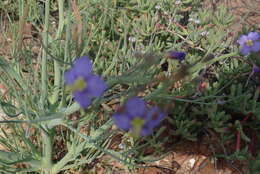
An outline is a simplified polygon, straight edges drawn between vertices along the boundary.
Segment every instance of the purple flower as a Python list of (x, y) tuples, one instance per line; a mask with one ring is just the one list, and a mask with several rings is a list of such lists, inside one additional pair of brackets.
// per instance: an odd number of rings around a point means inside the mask
[(131, 133), (135, 136), (144, 136), (148, 135), (152, 133), (154, 128), (159, 125), (160, 121), (161, 122), (165, 115), (164, 113), (160, 111), (158, 107), (154, 107), (150, 108), (147, 107), (145, 101), (138, 97), (133, 97), (128, 100), (123, 107), (119, 108), (117, 112), (113, 114), (113, 118), (116, 125), (121, 129), (127, 131), (131, 131)]
[(88, 57), (86, 55), (75, 60), (73, 64), (72, 68), (65, 72), (65, 83), (69, 89), (73, 92), (74, 99), (79, 103), (82, 108), (86, 108), (91, 104), (91, 100), (96, 97), (100, 97), (104, 92), (107, 87), (107, 86), (103, 79), (100, 77), (96, 75), (92, 74), (92, 64)]
[(167, 53), (167, 57), (171, 59), (175, 59), (181, 61), (183, 61), (185, 59), (186, 55), (186, 53), (177, 51), (170, 51)]
[(241, 53), (244, 55), (248, 55), (252, 50), (252, 52), (256, 52), (260, 51), (260, 40), (259, 42), (260, 37), (259, 33), (255, 32), (251, 32), (247, 35), (242, 35), (237, 42), (239, 43), (241, 48)]
[[(253, 64), (252, 70), (250, 74), (249, 75), (248, 80), (253, 76), (256, 74), (258, 74), (260, 72), (260, 68), (255, 64)], [(247, 82), (248, 84), (248, 81)]]
[(253, 64), (252, 73), (259, 73), (260, 71), (259, 67), (257, 65)]

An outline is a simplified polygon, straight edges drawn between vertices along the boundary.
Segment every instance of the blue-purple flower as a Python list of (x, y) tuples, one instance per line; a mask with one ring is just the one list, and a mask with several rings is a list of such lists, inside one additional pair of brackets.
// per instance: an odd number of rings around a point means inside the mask
[(185, 59), (186, 55), (186, 53), (185, 52), (175, 51), (170, 51), (167, 53), (167, 57), (171, 59), (175, 59), (181, 61), (183, 61)]
[(251, 52), (256, 52), (260, 51), (260, 40), (259, 42), (260, 37), (259, 33), (255, 32), (252, 32), (248, 33), (248, 35), (242, 35), (237, 42), (240, 44), (241, 50), (240, 50), (243, 55), (247, 55)]
[(152, 133), (154, 128), (159, 125), (159, 124), (163, 119), (165, 115), (158, 107), (153, 107), (149, 108), (147, 107), (145, 101), (138, 97), (133, 97), (128, 100), (117, 112), (113, 114), (113, 118), (116, 125), (121, 129), (125, 131), (131, 131), (131, 133), (135, 136), (144, 136), (148, 135)]
[(255, 64), (253, 64), (252, 73), (259, 73), (260, 72), (260, 68)]
[(86, 108), (91, 104), (91, 100), (96, 97), (100, 97), (104, 92), (107, 87), (107, 86), (103, 79), (100, 77), (96, 75), (92, 74), (92, 64), (90, 60), (86, 55), (75, 60), (73, 64), (72, 68), (65, 72), (65, 83), (67, 86), (67, 88), (73, 92), (74, 100), (78, 102), (82, 108)]
[[(253, 62), (253, 65), (251, 73), (249, 75), (248, 80), (252, 77), (260, 72), (260, 68), (255, 64)], [(248, 81), (247, 82), (248, 84)]]

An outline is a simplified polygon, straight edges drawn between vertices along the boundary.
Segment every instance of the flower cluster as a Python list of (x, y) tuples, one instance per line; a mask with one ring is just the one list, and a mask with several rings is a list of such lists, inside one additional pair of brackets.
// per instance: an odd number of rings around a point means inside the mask
[(256, 32), (252, 32), (248, 33), (248, 35), (243, 35), (239, 38), (237, 42), (240, 44), (241, 50), (240, 50), (243, 55), (247, 55), (251, 52), (256, 52), (260, 51), (260, 34)]
[(69, 89), (73, 92), (74, 99), (79, 103), (82, 108), (86, 108), (91, 104), (91, 100), (96, 97), (100, 97), (104, 92), (107, 87), (107, 86), (103, 79), (100, 77), (96, 75), (92, 74), (92, 64), (88, 57), (86, 55), (75, 60), (73, 64), (72, 68), (65, 72), (65, 83)]
[[(107, 86), (102, 78), (92, 73), (92, 64), (90, 60), (86, 55), (75, 60), (73, 64), (72, 68), (65, 72), (65, 83), (67, 87), (73, 94), (75, 101), (79, 103), (82, 108), (87, 108), (91, 104), (91, 100), (96, 97), (100, 97), (104, 92), (106, 90)], [(148, 108), (145, 103), (141, 98), (137, 97), (133, 97), (127, 101), (125, 105), (115, 113), (114, 112), (113, 118), (116, 125), (120, 128), (126, 131), (131, 131), (134, 136), (143, 136), (151, 134), (154, 128), (159, 125), (159, 124), (166, 114), (160, 111), (158, 107), (154, 107)]]
[(154, 107), (150, 108), (147, 107), (145, 101), (138, 97), (133, 97), (128, 100), (114, 115), (113, 113), (113, 118), (116, 125), (121, 129), (125, 131), (131, 131), (131, 133), (135, 136), (144, 136), (148, 135), (152, 133), (154, 128), (159, 125), (160, 121), (161, 122), (165, 115), (164, 113), (160, 111), (158, 107)]

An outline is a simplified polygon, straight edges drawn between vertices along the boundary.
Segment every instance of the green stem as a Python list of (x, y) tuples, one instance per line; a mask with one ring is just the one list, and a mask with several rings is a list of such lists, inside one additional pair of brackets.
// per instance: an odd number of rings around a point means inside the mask
[(8, 163), (12, 164), (22, 162), (29, 165), (34, 168), (40, 168), (41, 164), (40, 161), (36, 160), (29, 156), (25, 157), (19, 153), (17, 152), (8, 152), (1, 150), (0, 151), (0, 159), (1, 161), (5, 161), (8, 165)]
[(61, 76), (60, 65), (58, 61), (54, 60), (54, 88), (55, 86), (54, 91), (52, 98), (51, 99), (51, 103), (53, 103), (53, 104), (57, 102), (59, 96), (59, 92), (61, 87)]
[(53, 173), (51, 174), (55, 174), (61, 171), (65, 165), (69, 162), (73, 160), (74, 156), (74, 155), (69, 152), (58, 162), (58, 163), (54, 165), (51, 172)]
[(194, 66), (189, 69), (189, 72), (192, 74), (203, 68), (223, 59), (224, 59), (235, 56), (239, 53), (236, 52), (231, 52), (233, 53), (226, 54), (212, 59), (206, 62), (202, 62), (198, 63)]
[[(69, 62), (69, 45), (71, 37), (70, 32), (71, 15), (70, 10), (70, 2), (69, 4), (69, 11), (68, 9), (67, 14), (68, 14), (66, 20), (67, 20), (66, 27), (66, 34), (65, 45), (64, 56), (64, 60), (65, 62)], [(60, 106), (58, 107), (61, 107), (65, 105), (65, 89), (63, 85), (62, 89), (62, 93)], [(64, 65), (63, 68), (63, 74), (65, 70), (64, 71), (65, 67)]]
[(42, 164), (42, 168), (45, 174), (52, 174), (51, 172), (52, 164), (53, 166), (52, 161), (52, 137), (49, 133), (44, 130), (42, 132), (43, 148), (43, 153)]
[(59, 16), (59, 21), (58, 28), (55, 39), (56, 39), (60, 38), (63, 30), (64, 24), (64, 0), (58, 0)]
[[(21, 46), (22, 40), (21, 42), (22, 38), (22, 32), (18, 31), (17, 41), (16, 43), (15, 52), (15, 56), (13, 56), (18, 58), (19, 59), (14, 61), (18, 62), (15, 67), (16, 72), (21, 72), (20, 56), (21, 52), (22, 54)], [(20, 3), (18, 3), (19, 11), (19, 30), (21, 30), (20, 26), (21, 26), (23, 22), (22, 20), (25, 20), (23, 19), (24, 13), (24, 2), (21, 0), (17, 1)]]
[[(44, 107), (46, 101), (47, 95), (48, 86), (47, 85), (48, 81), (47, 70), (47, 53), (45, 49), (43, 49), (42, 59), (41, 74), (41, 85), (42, 89), (41, 100), (41, 105)], [(50, 4), (50, 0), (46, 0), (45, 3), (45, 23), (43, 33), (43, 44), (46, 48), (47, 50), (48, 46), (48, 34), (49, 22)]]
[(38, 119), (30, 120), (1, 120), (0, 123), (30, 123), (28, 124), (43, 122), (48, 122), (48, 124), (52, 123), (50, 122), (56, 119), (63, 119), (63, 117), (67, 116), (79, 110), (80, 108), (80, 106), (76, 103), (75, 103), (73, 104), (68, 108), (66, 108), (66, 109), (56, 113), (50, 114), (49, 115), (45, 114), (44, 117), (42, 114)]
[(75, 103), (72, 104), (72, 105), (65, 109), (63, 113), (65, 114), (63, 115), (69, 115), (79, 110), (80, 108), (79, 104)]
[[(85, 139), (86, 143), (83, 145), (79, 145), (76, 147), (73, 145), (71, 145), (75, 147), (72, 147), (68, 149), (68, 153), (57, 163), (54, 166), (53, 164), (52, 173), (55, 174), (61, 171), (70, 161), (75, 160), (75, 159), (80, 153), (82, 151), (87, 148), (95, 148), (100, 151), (109, 153), (104, 149), (102, 148), (97, 144), (95, 139), (92, 139), (92, 137), (96, 137), (94, 138), (101, 136), (102, 132), (98, 130), (98, 131), (92, 133), (90, 137), (79, 133), (73, 128), (68, 125), (64, 124), (61, 124), (68, 128), (72, 131), (77, 134), (81, 137)], [(113, 121), (112, 120), (108, 120), (102, 127), (101, 130), (107, 130), (113, 125)], [(113, 153), (112, 156), (114, 157)]]
[[(54, 92), (52, 97), (51, 100), (52, 103), (56, 103), (58, 99), (61, 86), (61, 70), (60, 63), (56, 60), (54, 60)], [(54, 39), (59, 39), (61, 36), (63, 30), (64, 24), (64, 0), (58, 0), (59, 12), (59, 20), (58, 29), (56, 34), (56, 38)]]
[[(73, 132), (86, 141), (87, 141), (85, 148), (94, 148), (104, 153), (121, 162), (128, 165), (132, 166), (133, 165), (131, 162), (124, 160), (125, 158), (125, 156), (121, 154), (123, 153), (118, 152), (108, 149), (100, 147), (95, 141), (96, 141), (96, 139), (92, 139), (92, 137), (98, 137), (100, 136), (99, 132), (92, 134), (91, 137), (85, 135), (78, 132), (78, 130), (66, 124), (61, 124), (64, 126), (68, 128)], [(113, 121), (110, 119), (102, 126), (102, 130), (107, 130), (113, 125)]]

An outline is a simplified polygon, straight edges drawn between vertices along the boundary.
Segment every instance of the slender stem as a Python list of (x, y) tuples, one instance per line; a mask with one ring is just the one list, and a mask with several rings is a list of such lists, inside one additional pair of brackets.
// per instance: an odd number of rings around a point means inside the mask
[(52, 163), (52, 137), (49, 133), (44, 130), (42, 132), (43, 147), (43, 151), (42, 166), (45, 174), (51, 174), (51, 169), (53, 164)]
[(62, 110), (59, 112), (45, 116), (40, 116), (40, 118), (39, 119), (29, 120), (1, 120), (0, 123), (10, 123), (8, 124), (13, 123), (37, 123), (49, 121), (50, 122), (51, 120), (58, 119), (62, 119), (62, 118), (71, 114), (79, 110), (80, 108), (79, 104), (75, 103), (73, 104), (69, 107), (64, 110)]
[(58, 28), (55, 39), (56, 39), (60, 38), (64, 27), (64, 0), (58, 0), (59, 16), (59, 21)]
[[(97, 145), (95, 139), (92, 139), (92, 137), (99, 137), (101, 134), (100, 130), (96, 132), (92, 133), (90, 137), (82, 134), (78, 133), (79, 136), (83, 138), (87, 141), (81, 148), (80, 145), (79, 145), (75, 147), (70, 147), (72, 148), (68, 149), (68, 153), (57, 163), (54, 166), (53, 164), (52, 173), (54, 174), (60, 172), (68, 163), (76, 158), (81, 151), (87, 148), (92, 147), (104, 152), (106, 152), (110, 154), (114, 157), (117, 158), (119, 157), (115, 156), (114, 155), (102, 148)], [(102, 130), (107, 130), (111, 127), (113, 123), (112, 120), (108, 120), (102, 127)], [(77, 134), (77, 131), (71, 127), (65, 124), (62, 124), (70, 129)]]
[(22, 31), (21, 26), (24, 22), (24, 18), (23, 20), (24, 14), (24, 2), (21, 0), (18, 1), (19, 13), (19, 28), (16, 42), (14, 43), (16, 44), (15, 51), (15, 56), (13, 57), (18, 57), (18, 60), (14, 60), (17, 62), (15, 68), (17, 72), (21, 72), (20, 55), (21, 51), (22, 52), (21, 48), (22, 44)]
[[(60, 63), (56, 60), (54, 60), (54, 85), (55, 87), (51, 102), (54, 103), (56, 103), (58, 99), (61, 86), (61, 70)], [(59, 39), (61, 36), (63, 30), (64, 24), (64, 0), (58, 0), (59, 12), (59, 20), (58, 29), (56, 34), (56, 38), (54, 39)]]
[(201, 69), (214, 63), (221, 60), (231, 57), (235, 56), (239, 53), (235, 52), (233, 52), (228, 54), (227, 54), (217, 57), (206, 62), (201, 62), (197, 64), (191, 68), (190, 68), (189, 72), (193, 73)]
[(241, 141), (241, 134), (238, 129), (237, 133), (236, 137), (237, 135), (236, 140), (236, 151), (240, 151)]
[(61, 78), (60, 63), (56, 60), (54, 60), (54, 85), (55, 87), (53, 95), (51, 99), (52, 104), (53, 103), (56, 103), (58, 99), (59, 95), (59, 93), (61, 85)]
[[(100, 151), (106, 154), (119, 161), (129, 165), (132, 166), (131, 162), (124, 160), (125, 158), (121, 153), (111, 150), (103, 148), (96, 144), (95, 139), (92, 139), (92, 137), (97, 137), (101, 135), (91, 135), (91, 137), (85, 135), (78, 132), (77, 130), (70, 126), (66, 124), (61, 124), (68, 128), (73, 132), (86, 141), (88, 141), (87, 142), (86, 146), (89, 147), (90, 145)], [(107, 130), (113, 125), (113, 121), (111, 119), (107, 121), (102, 127), (103, 130)]]
[(79, 110), (80, 108), (79, 104), (75, 103), (72, 104), (72, 105), (67, 108), (63, 111), (64, 115), (69, 115)]
[[(48, 80), (47, 71), (47, 53), (45, 49), (43, 49), (42, 59), (41, 74), (41, 88), (42, 86), (41, 103), (44, 108), (45, 101), (46, 102), (48, 86), (47, 84)], [(45, 21), (43, 33), (43, 44), (47, 49), (48, 47), (48, 34), (49, 22), (50, 4), (50, 0), (46, 0), (45, 3)]]
[(71, 37), (70, 30), (71, 18), (71, 14), (69, 10), (67, 19), (66, 32), (65, 45), (64, 60), (64, 61), (68, 62), (69, 56), (70, 56), (69, 53), (69, 45)]
[(3, 160), (3, 159), (7, 161), (15, 161), (13, 160), (20, 161), (24, 161), (24, 163), (29, 165), (34, 168), (40, 168), (41, 164), (40, 161), (37, 160), (27, 156), (27, 157), (22, 156), (19, 152), (8, 152), (1, 150), (0, 151), (0, 157), (1, 157), (0, 159)]
[[(67, 14), (66, 21), (67, 21), (66, 26), (66, 35), (65, 44), (64, 59), (65, 62), (69, 62), (69, 45), (71, 37), (70, 30), (71, 18), (70, 7), (70, 3), (67, 4), (69, 4), (69, 8), (66, 14)], [(62, 95), (61, 100), (60, 107), (64, 106), (65, 102), (65, 89), (63, 85), (62, 90)], [(66, 66), (63, 66), (63, 73), (65, 70), (64, 71), (65, 67)]]
[[(43, 169), (45, 174), (51, 174), (50, 169), (51, 171), (52, 163), (52, 137), (44, 130), (42, 130), (43, 150), (43, 156), (42, 161)], [(43, 51), (42, 57), (41, 76), (41, 88), (42, 86), (41, 103), (41, 104), (43, 108), (46, 102), (48, 89), (48, 84), (47, 65), (47, 52), (44, 48)], [(45, 20), (43, 34), (43, 44), (46, 48), (47, 50), (48, 46), (48, 32), (49, 24), (50, 4), (50, 0), (46, 0), (45, 3)]]
[(69, 162), (73, 160), (74, 155), (72, 153), (68, 152), (59, 162), (54, 165), (52, 169), (52, 173), (55, 174), (62, 170), (65, 165)]

